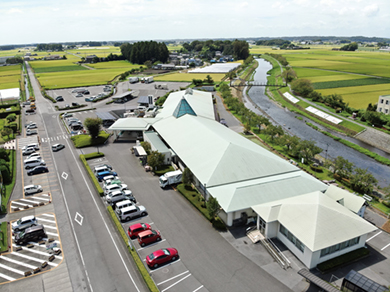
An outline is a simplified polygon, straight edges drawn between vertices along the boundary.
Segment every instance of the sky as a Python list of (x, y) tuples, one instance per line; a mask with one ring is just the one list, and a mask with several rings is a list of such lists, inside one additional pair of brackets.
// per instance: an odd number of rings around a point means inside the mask
[(243, 0), (239, 1), (225, 0), (79, 0), (0, 0), (0, 45), (15, 44), (85, 41), (165, 40), (172, 39), (199, 39), (271, 37), (294, 36), (361, 36), (390, 38), (390, 0)]

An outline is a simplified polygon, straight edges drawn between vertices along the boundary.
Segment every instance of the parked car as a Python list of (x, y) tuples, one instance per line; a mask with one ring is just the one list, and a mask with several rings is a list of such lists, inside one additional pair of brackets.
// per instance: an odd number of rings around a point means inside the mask
[(137, 238), (138, 234), (146, 230), (150, 230), (152, 229), (150, 225), (147, 223), (137, 223), (130, 226), (129, 226), (128, 230), (128, 234), (131, 239), (133, 239)]
[(157, 230), (149, 230), (141, 232), (138, 235), (138, 241), (141, 246), (144, 247), (145, 245), (160, 241), (161, 240), (161, 236), (159, 231)]
[(27, 175), (32, 176), (30, 175), (38, 174), (42, 173), (49, 172), (48, 168), (45, 166), (37, 166), (33, 168), (32, 169), (27, 171)]
[(69, 104), (67, 104), (66, 103), (65, 108), (70, 108)]
[(62, 96), (58, 96), (54, 99), (56, 99), (56, 101), (64, 101), (64, 98)]
[(113, 205), (117, 202), (123, 201), (127, 199), (123, 193), (122, 191), (118, 190), (110, 192), (106, 197), (106, 200), (108, 204), (112, 206)]
[(132, 206), (135, 204), (132, 201), (128, 200), (122, 200), (124, 201), (119, 201), (114, 204), (113, 203), (113, 207), (118, 215), (119, 211), (120, 212), (119, 210), (123, 208), (130, 207), (128, 206)]
[(35, 152), (31, 154), (30, 154), (25, 161), (26, 161), (34, 157), (39, 157), (41, 160), (40, 153), (39, 152)]
[(25, 169), (29, 169), (33, 168), (37, 166), (44, 166), (47, 164), (44, 161), (37, 157), (34, 157), (29, 160), (25, 161), (24, 164)]
[(25, 112), (27, 114), (35, 114), (35, 110), (30, 108), (31, 109), (26, 109)]
[(24, 244), (32, 241), (35, 242), (40, 240), (43, 238), (47, 237), (45, 230), (43, 225), (36, 225), (38, 226), (33, 226), (28, 228), (21, 232), (16, 234), (15, 237), (15, 243), (19, 245), (23, 245)]
[(132, 194), (131, 190), (125, 189), (123, 190), (122, 191), (122, 192), (126, 198), (127, 199), (133, 202), (134, 204), (137, 203), (137, 202), (135, 198)]
[(72, 106), (80, 106), (80, 104), (76, 102), (72, 102)]
[(94, 96), (86, 98), (85, 97), (85, 101), (88, 102), (92, 102), (96, 99), (98, 99)]
[(28, 128), (26, 127), (32, 124), (36, 124), (35, 123), (31, 121), (25, 124), (25, 128)]
[(102, 178), (103, 186), (105, 185), (109, 185), (112, 180), (118, 180), (118, 177), (116, 176), (110, 175), (108, 175)]
[(89, 90), (84, 90), (83, 94), (86, 95), (90, 94)]
[(38, 224), (36, 219), (35, 216), (31, 215), (29, 216), (27, 216), (23, 217), (16, 221), (12, 223), (12, 230), (15, 232), (19, 232), (19, 231), (27, 228), (32, 226), (36, 226)]
[(35, 152), (35, 149), (31, 147), (29, 148), (24, 149), (26, 150), (22, 150), (22, 155), (25, 155), (23, 156), (31, 154)]
[(52, 145), (52, 151), (55, 152), (60, 150), (66, 147), (65, 146), (64, 144), (58, 144), (60, 143)]
[(132, 207), (128, 207), (121, 209), (118, 215), (120, 221), (129, 221), (134, 218), (139, 217), (145, 216), (147, 215), (146, 208), (143, 206), (130, 206)]
[(65, 112), (62, 117), (64, 118), (68, 118), (73, 116), (73, 114), (71, 113), (67, 113)]
[(67, 118), (66, 121), (68, 125), (68, 127), (71, 123), (76, 121), (81, 122), (78, 118), (70, 117), (71, 118)]
[(78, 94), (77, 93), (75, 97), (83, 97), (83, 94), (79, 93)]
[(106, 195), (110, 192), (117, 190), (121, 190), (120, 191), (124, 189), (127, 189), (128, 186), (125, 184), (109, 184), (111, 185), (107, 185), (103, 187), (104, 193), (104, 195)]
[(41, 185), (28, 185), (24, 187), (24, 191), (25, 195), (28, 195), (41, 192), (43, 191), (43, 189)]
[(39, 144), (37, 143), (31, 143), (22, 147), (22, 150), (24, 150), (28, 148), (34, 148), (35, 150), (39, 150)]
[(220, 121), (221, 124), (227, 127), (228, 127), (228, 126), (225, 119), (223, 118), (221, 118)]
[(163, 248), (165, 249), (160, 249), (152, 253), (146, 257), (146, 261), (147, 265), (151, 268), (156, 268), (159, 266), (168, 262), (174, 261), (179, 258), (179, 255), (177, 249), (173, 248)]
[(102, 164), (95, 166), (94, 169), (95, 170), (101, 167), (105, 167), (111, 170), (112, 170), (112, 166), (107, 164)]
[(37, 130), (33, 129), (32, 130), (28, 129), (26, 132), (27, 137), (28, 136), (30, 135), (34, 135), (38, 134)]
[(117, 176), (117, 173), (113, 171), (102, 171), (104, 172), (100, 172), (96, 174), (96, 176), (99, 182), (101, 182), (104, 177), (107, 176), (111, 175), (116, 176)]
[(28, 130), (29, 129), (33, 129), (37, 128), (37, 127), (36, 123), (32, 123), (28, 125), (27, 125), (26, 129)]

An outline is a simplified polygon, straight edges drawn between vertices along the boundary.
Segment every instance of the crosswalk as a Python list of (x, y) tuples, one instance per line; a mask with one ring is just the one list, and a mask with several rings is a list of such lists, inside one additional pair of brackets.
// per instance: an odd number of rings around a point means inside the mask
[(12, 212), (14, 212), (23, 210), (40, 206), (45, 205), (51, 202), (51, 195), (49, 194), (38, 194), (40, 195), (29, 196), (24, 198), (11, 201), (10, 206), (11, 213)]
[[(38, 223), (44, 226), (47, 237), (39, 242), (29, 242), (29, 246), (21, 246), (14, 243), (14, 235), (12, 235), (12, 247), (11, 252), (0, 256), (0, 284), (7, 282), (12, 281), (55, 268), (62, 262), (63, 258), (61, 251), (61, 244), (56, 221), (55, 215), (50, 213), (45, 213), (36, 216)], [(58, 250), (58, 254), (53, 253)], [(49, 246), (50, 243), (53, 246)]]
[(40, 139), (42, 143), (53, 142), (62, 141), (60, 140), (65, 140), (71, 137), (71, 135), (65, 134), (61, 135), (60, 135), (52, 137), (41, 137)]

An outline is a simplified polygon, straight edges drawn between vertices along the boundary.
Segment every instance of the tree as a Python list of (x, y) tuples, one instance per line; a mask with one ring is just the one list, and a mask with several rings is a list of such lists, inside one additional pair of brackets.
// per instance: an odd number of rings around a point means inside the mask
[(204, 81), (204, 82), (209, 84), (213, 84), (214, 82), (211, 76), (209, 75), (207, 75), (205, 80)]
[(315, 155), (321, 153), (323, 149), (315, 145), (315, 141), (309, 140), (303, 140), (300, 144), (299, 146), (300, 150), (300, 154), (303, 159), (305, 164), (310, 164)]
[(281, 136), (285, 133), (284, 132), (281, 126), (275, 126), (271, 124), (270, 124), (267, 128), (265, 132), (270, 136), (271, 136), (271, 141), (273, 141), (275, 137), (280, 136)]
[(289, 67), (286, 67), (286, 70), (283, 71), (282, 76), (286, 81), (286, 85), (288, 81), (289, 82), (290, 82), (297, 78), (297, 75), (295, 71)]
[(195, 68), (196, 66), (197, 65), (193, 62), (192, 61), (189, 65), (189, 68)]
[(382, 117), (381, 113), (377, 112), (370, 111), (366, 111), (362, 118), (362, 120), (365, 120), (369, 122), (371, 124), (380, 127), (385, 123), (384, 119)]
[(218, 213), (220, 207), (217, 199), (211, 196), (210, 196), (206, 204), (206, 207), (211, 218), (214, 220)]
[(190, 185), (191, 184), (193, 179), (193, 175), (189, 168), (185, 168), (183, 172), (182, 178), (182, 182), (186, 187)]
[(345, 51), (354, 51), (358, 49), (358, 44), (356, 42), (352, 42), (352, 43), (346, 45), (340, 48), (340, 50)]
[(249, 121), (247, 121), (244, 126), (244, 133), (246, 134), (250, 133), (251, 130), (251, 126)]
[(148, 156), (151, 152), (151, 144), (149, 142), (145, 141), (141, 142), (141, 145), (144, 149)]
[(295, 79), (291, 84), (291, 89), (295, 92), (303, 97), (308, 97), (310, 93), (314, 90), (311, 84), (311, 81), (307, 79)]
[(152, 61), (148, 60), (144, 62), (144, 64), (149, 70), (152, 66)]
[(5, 161), (8, 162), (10, 161), (9, 154), (9, 152), (4, 148), (0, 148), (0, 159)]
[(151, 152), (147, 157), (147, 162), (150, 167), (155, 170), (157, 170), (157, 168), (163, 164), (165, 157), (165, 155), (157, 151), (151, 151)]
[(200, 79), (193, 79), (192, 82), (195, 86), (199, 86), (203, 84), (203, 81)]
[(373, 188), (377, 183), (377, 181), (374, 176), (370, 173), (369, 173), (367, 169), (356, 168), (353, 175), (351, 177), (350, 182), (353, 189), (358, 192), (362, 194), (368, 194), (372, 192)]
[(244, 39), (243, 41), (235, 40), (232, 45), (233, 45), (233, 54), (235, 58), (236, 59), (240, 60), (244, 60), (249, 57), (249, 45)]
[(338, 156), (334, 161), (333, 168), (333, 172), (342, 178), (349, 178), (353, 170), (353, 163), (348, 161), (348, 160), (343, 158), (342, 156)]
[(89, 133), (92, 139), (97, 138), (101, 129), (102, 121), (100, 118), (86, 118), (84, 122), (84, 124), (88, 130)]
[(1, 134), (4, 138), (6, 135), (9, 139), (9, 137), (12, 133), (13, 132), (11, 128), (5, 127), (7, 128), (3, 128), (2, 132), (1, 130)]
[(15, 121), (16, 119), (16, 115), (17, 114), (13, 113), (8, 115), (7, 116), (6, 118), (9, 123)]

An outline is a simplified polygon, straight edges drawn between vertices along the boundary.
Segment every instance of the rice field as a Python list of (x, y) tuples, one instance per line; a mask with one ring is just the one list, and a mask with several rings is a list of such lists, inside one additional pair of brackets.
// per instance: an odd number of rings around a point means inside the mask
[(133, 64), (125, 60), (122, 60), (118, 61), (102, 62), (91, 64), (87, 64), (87, 66), (97, 69), (123, 69), (123, 72), (130, 70), (134, 68), (138, 68), (142, 65)]
[(367, 85), (384, 84), (388, 84), (390, 83), (390, 79), (380, 78), (361, 78), (359, 79), (340, 80), (336, 81), (319, 82), (311, 84), (315, 90), (322, 89), (345, 87), (362, 86)]
[(21, 80), (21, 70), (22, 70), (20, 65), (14, 65), (12, 66), (1, 66), (0, 69), (0, 89), (16, 88), (20, 88), (19, 80)]
[(227, 74), (213, 74), (193, 73), (173, 73), (171, 74), (167, 74), (159, 76), (154, 77), (155, 82), (156, 81), (165, 81), (170, 82), (168, 81), (177, 82), (192, 82), (193, 79), (202, 79), (202, 80), (206, 79), (207, 74), (208, 76), (209, 74), (214, 81), (214, 82), (218, 82), (222, 80), (222, 79)]
[(33, 69), (36, 74), (40, 73), (51, 72), (72, 71), (84, 70), (88, 70), (88, 69), (80, 65), (74, 64), (74, 60), (70, 59), (72, 60), (64, 59), (66, 60), (46, 60), (32, 61), (28, 62)]

